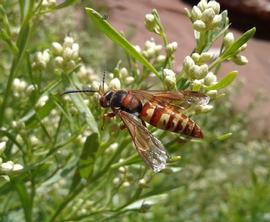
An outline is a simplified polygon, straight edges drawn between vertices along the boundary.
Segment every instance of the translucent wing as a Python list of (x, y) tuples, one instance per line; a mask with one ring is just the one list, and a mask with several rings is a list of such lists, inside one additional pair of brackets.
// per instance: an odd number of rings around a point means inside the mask
[(150, 133), (147, 128), (143, 126), (140, 120), (134, 115), (128, 113), (124, 111), (118, 110), (117, 112), (127, 128), (129, 132), (132, 137), (135, 147), (141, 157), (144, 161), (146, 165), (150, 167), (154, 172), (158, 172), (164, 168), (165, 168), (166, 164), (166, 160), (168, 159), (168, 156), (161, 142)]
[(128, 90), (139, 99), (146, 99), (150, 101), (154, 101), (160, 103), (160, 104), (176, 106), (179, 108), (187, 108), (192, 105), (194, 104), (199, 105), (206, 105), (209, 101), (209, 97), (206, 95), (202, 93), (189, 91), (168, 91), (148, 90)]

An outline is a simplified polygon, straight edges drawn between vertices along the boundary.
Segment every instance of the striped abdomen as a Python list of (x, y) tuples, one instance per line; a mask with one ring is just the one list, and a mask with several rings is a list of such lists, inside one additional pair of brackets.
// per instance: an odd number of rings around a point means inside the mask
[(161, 105), (155, 103), (147, 102), (144, 105), (140, 114), (140, 118), (144, 121), (158, 128), (178, 133), (188, 136), (196, 138), (203, 138), (203, 135), (199, 127), (195, 122), (190, 119), (185, 115), (181, 113)]

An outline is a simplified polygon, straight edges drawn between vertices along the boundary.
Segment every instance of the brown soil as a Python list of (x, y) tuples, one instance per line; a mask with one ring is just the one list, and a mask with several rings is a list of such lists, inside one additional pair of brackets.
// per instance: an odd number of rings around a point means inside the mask
[[(106, 0), (108, 6), (110, 10), (108, 19), (118, 30), (129, 31), (134, 28), (136, 30), (131, 40), (133, 44), (143, 46), (144, 42), (151, 37), (155, 37), (154, 34), (149, 33), (144, 27), (144, 15), (150, 12), (154, 7), (158, 10), (167, 34), (170, 41), (177, 41), (179, 46), (176, 56), (176, 68), (180, 67), (184, 57), (192, 51), (194, 44), (193, 30), (190, 22), (185, 15), (184, 7), (190, 8), (190, 6), (178, 0), (138, 0), (134, 1), (128, 0)], [(250, 103), (254, 101), (255, 96), (258, 92), (262, 92), (265, 97), (266, 101), (264, 102), (253, 111), (251, 115), (255, 121), (254, 128), (256, 128), (255, 133), (258, 129), (262, 130), (266, 130), (270, 121), (270, 116), (268, 115), (270, 111), (270, 103), (269, 99), (270, 89), (270, 75), (269, 71), (270, 67), (270, 59), (269, 55), (270, 49), (270, 45), (268, 41), (257, 39), (253, 39), (249, 42), (247, 50), (243, 53), (249, 60), (249, 64), (245, 66), (240, 67), (230, 63), (226, 64), (222, 68), (222, 73), (237, 69), (240, 74), (238, 79), (243, 79), (245, 84), (239, 95), (233, 100), (237, 111), (245, 110), (248, 108)], [(232, 29), (232, 30), (237, 37), (241, 34), (239, 31)]]

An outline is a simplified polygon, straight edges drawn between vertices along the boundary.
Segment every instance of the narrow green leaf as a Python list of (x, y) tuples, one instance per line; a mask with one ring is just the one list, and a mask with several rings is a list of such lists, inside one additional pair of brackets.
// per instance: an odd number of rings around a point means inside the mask
[(238, 49), (242, 46), (253, 37), (256, 31), (256, 28), (254, 27), (246, 32), (237, 40), (226, 50), (224, 52), (221, 56), (220, 58), (221, 60), (225, 60), (236, 54)]
[(69, 6), (77, 2), (79, 0), (67, 0), (62, 3), (56, 6), (54, 9), (61, 9)]
[(231, 72), (230, 72), (220, 81), (216, 84), (211, 86), (206, 87), (207, 92), (209, 90), (218, 90), (222, 89), (226, 87), (233, 82), (236, 77), (237, 77), (238, 73), (238, 71), (233, 71)]
[(160, 75), (156, 69), (148, 62), (146, 58), (139, 53), (129, 41), (125, 38), (106, 21), (108, 20), (103, 19), (102, 15), (101, 15), (93, 9), (91, 8), (86, 8), (87, 13), (98, 28), (105, 34), (113, 41), (125, 50), (128, 54), (134, 58), (142, 64), (152, 72), (161, 80), (162, 80)]
[(31, 222), (32, 220), (32, 202), (30, 197), (24, 184), (21, 182), (14, 179), (10, 181), (14, 186), (17, 192), (21, 202), (22, 207), (24, 211), (25, 221)]
[(43, 119), (49, 115), (52, 109), (54, 109), (56, 105), (55, 104), (53, 100), (49, 99), (44, 106), (41, 107), (36, 109), (32, 114), (29, 119), (25, 122), (26, 126), (31, 128), (33, 127)]
[(79, 163), (79, 171), (82, 178), (89, 179), (93, 173), (96, 153), (99, 147), (99, 137), (97, 133), (94, 133), (89, 136), (88, 136), (84, 145), (83, 151), (82, 151)]
[(73, 102), (82, 115), (85, 117), (85, 121), (87, 122), (88, 126), (93, 132), (97, 133), (99, 132), (96, 121), (93, 115), (86, 104), (85, 103), (82, 98), (81, 95), (73, 95), (71, 94), (70, 96)]

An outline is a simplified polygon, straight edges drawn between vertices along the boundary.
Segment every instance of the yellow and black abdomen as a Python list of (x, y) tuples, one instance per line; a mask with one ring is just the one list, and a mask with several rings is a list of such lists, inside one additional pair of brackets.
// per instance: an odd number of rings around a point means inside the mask
[(143, 107), (141, 112), (140, 113), (140, 118), (144, 121), (160, 129), (171, 131), (177, 133), (179, 133), (183, 135), (192, 137), (197, 138), (203, 138), (203, 135), (198, 125), (192, 120), (185, 115), (180, 112), (178, 112), (167, 107), (156, 103), (146, 102)]

